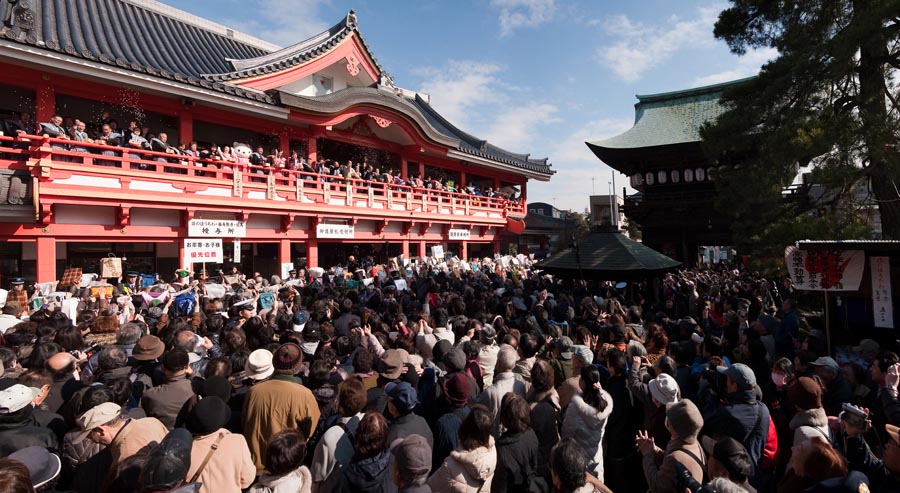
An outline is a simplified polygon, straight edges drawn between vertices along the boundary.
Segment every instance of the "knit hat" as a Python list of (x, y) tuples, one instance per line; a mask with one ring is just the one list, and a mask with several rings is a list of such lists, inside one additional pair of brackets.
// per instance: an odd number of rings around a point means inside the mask
[(801, 377), (788, 388), (788, 397), (800, 410), (808, 410), (822, 408), (822, 400), (823, 390), (819, 383), (813, 379), (808, 377)]
[(302, 350), (296, 343), (285, 343), (278, 348), (273, 355), (273, 365), (276, 372), (280, 374), (293, 375), (299, 372), (302, 362)]
[(201, 392), (201, 397), (210, 397), (215, 396), (227, 403), (231, 397), (232, 388), (230, 383), (225, 377), (219, 376), (211, 376), (203, 381)]
[(258, 349), (251, 352), (245, 365), (245, 371), (246, 377), (255, 380), (263, 380), (270, 377), (274, 373), (273, 360), (273, 354), (269, 351), (265, 349)]
[(227, 404), (221, 399), (215, 396), (211, 396), (200, 399), (193, 408), (185, 422), (186, 427), (194, 436), (202, 436), (211, 434), (223, 427), (227, 424), (231, 417), (231, 410)]
[(471, 387), (470, 383), (465, 375), (461, 373), (456, 373), (442, 383), (442, 388), (447, 399), (453, 406), (462, 407), (467, 403), (471, 394)]
[(188, 430), (181, 428), (176, 428), (167, 435), (160, 444), (150, 455), (140, 474), (140, 489), (146, 491), (167, 491), (176, 487), (184, 480), (191, 466), (192, 437)]
[(674, 378), (667, 374), (663, 373), (649, 382), (648, 386), (653, 397), (659, 402), (664, 405), (674, 403), (678, 401), (679, 387)]
[(690, 443), (696, 442), (697, 435), (702, 428), (704, 423), (703, 417), (694, 403), (689, 400), (682, 400), (675, 403), (666, 405), (666, 418), (669, 424), (681, 440)]

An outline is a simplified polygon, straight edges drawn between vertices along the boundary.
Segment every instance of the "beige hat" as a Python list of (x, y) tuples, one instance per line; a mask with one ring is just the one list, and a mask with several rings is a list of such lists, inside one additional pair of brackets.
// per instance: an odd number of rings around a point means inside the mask
[(74, 443), (79, 443), (85, 440), (92, 430), (111, 421), (121, 414), (121, 406), (111, 402), (107, 402), (98, 405), (90, 409), (77, 418), (77, 424), (83, 430), (74, 439)]
[(263, 349), (257, 349), (251, 353), (245, 366), (245, 371), (246, 377), (255, 380), (263, 380), (270, 377), (274, 372), (273, 359), (273, 355), (270, 351)]

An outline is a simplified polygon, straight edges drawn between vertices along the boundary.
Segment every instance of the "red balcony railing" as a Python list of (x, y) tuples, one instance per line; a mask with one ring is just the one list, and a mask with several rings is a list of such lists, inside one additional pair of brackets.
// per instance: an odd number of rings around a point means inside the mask
[(329, 206), (340, 206), (476, 216), (487, 214), (491, 217), (525, 214), (525, 204), (519, 201), (370, 181), (352, 179), (274, 167), (210, 160), (196, 157), (30, 135), (16, 137), (0, 136), (0, 167), (11, 169), (25, 169), (28, 164), (37, 166), (49, 159), (52, 168), (94, 176), (127, 177), (136, 180), (167, 182), (176, 185), (190, 185), (195, 188), (212, 187), (231, 188), (235, 198), (250, 199), (264, 197), (271, 200), (320, 203)]

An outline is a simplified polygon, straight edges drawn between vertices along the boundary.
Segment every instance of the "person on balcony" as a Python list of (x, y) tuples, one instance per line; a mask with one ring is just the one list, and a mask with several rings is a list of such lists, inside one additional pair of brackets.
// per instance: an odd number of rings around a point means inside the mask
[[(95, 139), (95, 143), (108, 146), (108, 148), (101, 150), (99, 154), (106, 156), (118, 156), (119, 154), (111, 148), (116, 147), (120, 147), (122, 140), (122, 135), (113, 131), (110, 124), (104, 124), (102, 127), (101, 134)], [(118, 165), (116, 161), (104, 160), (97, 160), (96, 165), (117, 167)]]
[[(65, 129), (62, 125), (64, 119), (59, 115), (54, 115), (49, 122), (39, 124), (40, 132), (43, 137), (64, 140), (70, 140), (68, 135)], [(68, 145), (61, 143), (55, 142), (51, 144), (51, 148), (55, 150), (68, 150)]]
[[(142, 129), (136, 126), (130, 129), (130, 137), (126, 144), (127, 147), (134, 149), (146, 150), (149, 149), (150, 145), (146, 138), (142, 137)], [(149, 170), (152, 166), (145, 163), (134, 164), (133, 162), (131, 169)], [(129, 153), (128, 156), (131, 159), (136, 160), (147, 159), (139, 153)]]
[(21, 112), (18, 120), (6, 120), (6, 126), (11, 134), (14, 133), (18, 135), (26, 135), (34, 131), (34, 125), (31, 113), (25, 112)]
[[(86, 131), (86, 125), (84, 121), (77, 119), (76, 118), (72, 134), (72, 140), (76, 142), (81, 142), (94, 143), (93, 139), (91, 139)], [(89, 152), (88, 148), (76, 145), (71, 149), (77, 152), (82, 152), (86, 153)]]

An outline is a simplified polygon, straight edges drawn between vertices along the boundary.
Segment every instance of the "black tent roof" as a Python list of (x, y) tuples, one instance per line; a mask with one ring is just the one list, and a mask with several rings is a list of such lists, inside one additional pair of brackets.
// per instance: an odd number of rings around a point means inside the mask
[(577, 249), (572, 246), (539, 263), (535, 268), (563, 277), (611, 280), (631, 280), (668, 271), (681, 265), (681, 263), (627, 237), (618, 230), (610, 229), (596, 229), (577, 242)]

